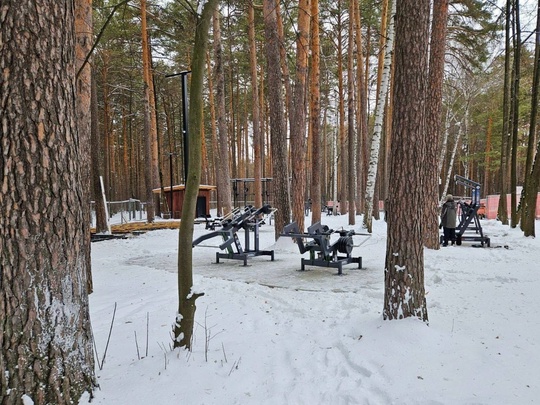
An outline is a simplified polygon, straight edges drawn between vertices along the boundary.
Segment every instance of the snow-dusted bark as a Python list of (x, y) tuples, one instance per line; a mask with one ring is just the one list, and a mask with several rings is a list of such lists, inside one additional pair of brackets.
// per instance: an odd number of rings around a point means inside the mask
[(74, 3), (39, 0), (22, 0), (18, 2), (2, 2), (0, 17), (0, 68), (3, 73), (0, 94), (0, 171), (2, 175), (0, 229), (0, 401), (1, 405), (28, 403), (37, 404), (77, 404), (85, 391), (91, 394), (95, 382), (88, 294), (89, 261), (88, 256), (90, 230), (83, 205), (88, 201), (83, 185), (82, 165), (86, 162), (80, 143), (88, 141), (80, 136), (76, 105), (75, 54)]
[(365, 196), (365, 206), (364, 225), (368, 232), (372, 232), (372, 215), (373, 211), (375, 187), (378, 168), (380, 147), (383, 124), (385, 105), (390, 81), (391, 67), (394, 39), (394, 23), (396, 11), (396, 1), (393, 1), (391, 11), (386, 45), (382, 80), (375, 112), (375, 120), (370, 152), (369, 164), (367, 178)]

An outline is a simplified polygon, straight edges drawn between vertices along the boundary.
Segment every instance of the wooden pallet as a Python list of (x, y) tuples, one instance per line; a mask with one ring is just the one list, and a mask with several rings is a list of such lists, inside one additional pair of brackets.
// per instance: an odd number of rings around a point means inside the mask
[[(169, 221), (162, 221), (150, 223), (142, 222), (129, 222), (131, 223), (112, 225), (111, 230), (113, 234), (131, 233), (136, 232), (141, 232), (153, 230), (168, 229), (178, 229), (180, 224), (179, 220), (173, 220)], [(91, 234), (96, 232), (95, 228), (91, 228)]]

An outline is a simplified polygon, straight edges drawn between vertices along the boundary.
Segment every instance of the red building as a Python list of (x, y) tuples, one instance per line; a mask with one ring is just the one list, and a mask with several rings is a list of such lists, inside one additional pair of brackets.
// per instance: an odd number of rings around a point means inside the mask
[[(172, 187), (172, 193), (170, 186), (164, 188), (164, 196), (167, 202), (160, 205), (161, 204), (156, 203), (156, 207), (159, 207), (158, 214), (164, 216), (170, 215), (171, 218), (180, 219), (185, 195), (185, 185), (176, 185)], [(206, 185), (200, 185), (197, 198), (196, 211), (196, 217), (204, 217), (210, 214), (210, 208), (211, 194), (216, 188), (216, 186)], [(156, 201), (159, 202), (159, 195), (163, 189), (158, 188), (153, 190), (153, 192), (156, 196)]]

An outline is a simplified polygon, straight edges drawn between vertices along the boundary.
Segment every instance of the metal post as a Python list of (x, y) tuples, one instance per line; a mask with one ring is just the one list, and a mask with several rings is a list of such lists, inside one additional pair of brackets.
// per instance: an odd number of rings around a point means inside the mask
[(170, 173), (170, 183), (171, 203), (170, 210), (171, 212), (171, 219), (174, 219), (174, 203), (173, 184), (173, 154), (175, 154), (171, 152), (169, 153)]
[(192, 71), (183, 71), (183, 72), (167, 75), (165, 76), (166, 78), (178, 76), (182, 76), (182, 114), (183, 122), (182, 131), (184, 150), (183, 149), (184, 172), (184, 184), (187, 182), (189, 157), (189, 141), (188, 137), (189, 133), (188, 128), (188, 110), (187, 87), (187, 75)]
[(184, 151), (184, 184), (187, 184), (188, 170), (189, 157), (188, 122), (188, 112), (187, 89), (187, 74), (191, 72), (187, 71), (185, 72), (181, 72), (182, 78), (182, 98), (183, 102), (182, 106), (183, 122), (183, 129)]

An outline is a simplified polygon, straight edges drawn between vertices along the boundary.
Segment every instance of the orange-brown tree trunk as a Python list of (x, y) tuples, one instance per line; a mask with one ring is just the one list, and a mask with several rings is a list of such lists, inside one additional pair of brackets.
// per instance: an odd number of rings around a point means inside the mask
[(306, 166), (305, 162), (306, 152), (306, 143), (305, 139), (306, 131), (306, 96), (307, 76), (310, 16), (309, 0), (300, 0), (298, 4), (298, 16), (296, 50), (296, 65), (295, 78), (292, 101), (292, 109), (289, 110), (290, 122), (291, 164), (291, 184), (292, 218), (297, 223), (300, 230), (304, 230), (304, 213), (306, 178)]
[(321, 176), (322, 172), (321, 157), (321, 143), (320, 118), (320, 60), (319, 15), (319, 0), (311, 0), (311, 43), (310, 47), (311, 53), (311, 64), (309, 74), (309, 92), (310, 102), (309, 106), (311, 151), (311, 203), (312, 215), (311, 224), (321, 221), (322, 202), (321, 198)]

